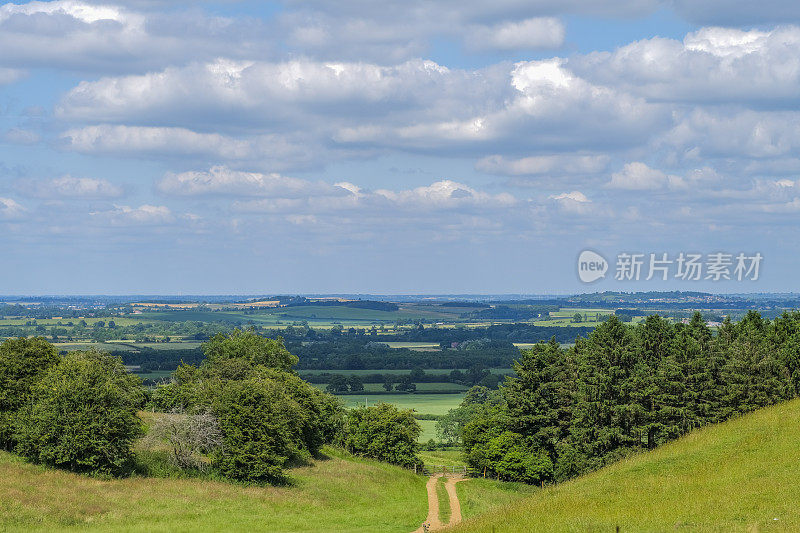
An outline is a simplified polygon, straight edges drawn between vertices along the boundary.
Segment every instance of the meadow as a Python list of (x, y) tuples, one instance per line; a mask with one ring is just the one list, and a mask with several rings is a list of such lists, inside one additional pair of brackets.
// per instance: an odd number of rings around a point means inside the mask
[[(453, 530), (458, 532), (579, 531), (651, 531), (800, 531), (800, 483), (800, 464), (798, 450), (800, 439), (800, 400), (792, 400), (733, 420), (694, 431), (685, 437), (646, 453), (638, 454), (588, 475), (541, 490), (523, 500), (469, 520)], [(466, 501), (483, 501), (489, 497), (480, 494), (481, 482), (458, 487)], [(499, 498), (492, 486), (493, 499)], [(480, 514), (480, 502), (474, 510)]]
[(414, 394), (398, 393), (372, 396), (368, 395), (361, 396), (355, 395), (339, 396), (348, 408), (381, 403), (390, 403), (402, 409), (412, 409), (421, 414), (443, 415), (460, 404), (464, 397), (464, 393), (452, 394)]
[(28, 464), (8, 453), (0, 453), (0, 530), (51, 531), (218, 531), (222, 530), (304, 532), (312, 531), (367, 532), (379, 531), (403, 533), (416, 529), (427, 514), (426, 479), (402, 468), (374, 461), (354, 458), (334, 449), (324, 449), (328, 459), (315, 461), (313, 465), (290, 470), (292, 485), (283, 487), (249, 486), (226, 482), (196, 479), (172, 479), (135, 477), (109, 480), (88, 477)]

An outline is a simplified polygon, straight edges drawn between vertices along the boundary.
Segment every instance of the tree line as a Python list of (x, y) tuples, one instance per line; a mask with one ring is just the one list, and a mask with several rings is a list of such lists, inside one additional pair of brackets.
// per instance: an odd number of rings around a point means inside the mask
[[(9, 339), (0, 344), (0, 449), (13, 451), (33, 462), (83, 473), (110, 475), (174, 475), (177, 468), (181, 475), (205, 474), (251, 483), (286, 483), (286, 469), (318, 457), (323, 445), (337, 445), (355, 454), (408, 466), (419, 463), (417, 438), (421, 429), (411, 413), (385, 404), (347, 412), (337, 398), (319, 390), (298, 377), (293, 369), (298, 359), (286, 349), (282, 339), (268, 339), (250, 331), (235, 330), (229, 334), (217, 334), (203, 345), (204, 359), (199, 365), (182, 364), (175, 372), (173, 380), (150, 391), (142, 387), (140, 379), (126, 371), (120, 358), (97, 350), (75, 351), (62, 355), (42, 337)], [(134, 445), (142, 439), (157, 443), (139, 451)], [(142, 410), (152, 411), (143, 421)]]
[(654, 314), (638, 325), (625, 324), (613, 316), (567, 350), (554, 341), (539, 344), (524, 353), (514, 366), (515, 376), (508, 378), (498, 392), (474, 390), (461, 406), (439, 422), (439, 433), (462, 442), (469, 465), (481, 471), (505, 479), (535, 483), (564, 480), (600, 467), (636, 451), (651, 449), (701, 426), (722, 421), (797, 396), (800, 389), (800, 312), (786, 313), (772, 321), (763, 318), (752, 310), (738, 324), (726, 319), (715, 335), (697, 312), (688, 324), (675, 324)]

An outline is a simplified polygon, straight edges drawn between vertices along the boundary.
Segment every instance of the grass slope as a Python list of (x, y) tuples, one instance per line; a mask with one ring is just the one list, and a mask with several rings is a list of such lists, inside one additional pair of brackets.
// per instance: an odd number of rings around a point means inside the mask
[[(800, 400), (794, 400), (721, 424), (698, 430), (683, 438), (648, 453), (643, 453), (578, 479), (542, 490), (520, 502), (500, 507), (464, 523), (453, 531), (492, 531), (496, 532), (541, 531), (614, 531), (618, 525), (623, 532), (641, 531), (800, 531), (800, 435)], [(469, 481), (463, 488), (469, 490)]]
[(296, 483), (290, 487), (247, 487), (230, 483), (191, 479), (165, 479), (134, 477), (120, 480), (101, 480), (31, 465), (10, 454), (0, 452), (0, 531), (259, 531), (304, 532), (308, 531), (353, 532), (406, 532), (416, 529), (427, 514), (426, 479), (403, 469), (371, 461), (352, 459), (331, 450), (325, 450), (332, 457), (309, 467), (293, 469), (291, 474)]

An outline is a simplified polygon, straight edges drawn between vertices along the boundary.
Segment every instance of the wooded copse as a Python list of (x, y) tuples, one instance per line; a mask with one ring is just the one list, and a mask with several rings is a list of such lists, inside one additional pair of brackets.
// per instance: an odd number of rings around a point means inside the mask
[[(53, 346), (41, 338), (7, 339), (0, 347), (0, 445), (38, 463), (80, 472), (109, 475), (127, 475), (136, 472), (152, 473), (155, 469), (147, 462), (153, 453), (138, 456), (133, 446), (146, 429), (136, 412), (144, 407), (164, 413), (153, 420), (149, 436), (167, 445), (173, 465), (189, 473), (209, 464), (215, 474), (239, 481), (261, 483), (286, 483), (286, 469), (316, 458), (324, 444), (345, 445), (355, 454), (404, 465), (417, 464), (419, 425), (410, 413), (385, 404), (348, 413), (335, 397), (318, 390), (298, 377), (291, 368), (298, 362), (279, 339), (268, 339), (251, 332), (235, 330), (230, 335), (218, 334), (203, 346), (206, 358), (199, 366), (183, 365), (176, 370), (173, 381), (148, 394), (137, 377), (127, 372), (119, 358), (95, 350), (71, 352), (60, 357)], [(373, 435), (384, 435), (386, 439), (375, 441)]]
[(517, 376), (507, 379), (499, 392), (469, 395), (454, 415), (469, 465), (481, 472), (502, 479), (536, 483), (565, 480), (600, 467), (636, 451), (650, 449), (701, 426), (722, 421), (797, 396), (800, 389), (800, 312), (785, 313), (771, 322), (753, 311), (736, 324), (727, 319), (714, 335), (698, 312), (688, 324), (674, 323), (655, 315), (638, 325), (625, 325), (614, 316), (596, 328), (587, 338), (564, 350), (557, 342), (541, 343), (526, 351), (514, 367)]

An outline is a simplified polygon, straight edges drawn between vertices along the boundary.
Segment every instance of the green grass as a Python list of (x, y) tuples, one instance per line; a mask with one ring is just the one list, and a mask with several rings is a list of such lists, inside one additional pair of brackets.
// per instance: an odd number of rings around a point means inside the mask
[(437, 480), (436, 487), (436, 491), (439, 504), (439, 518), (443, 524), (449, 523), (452, 511), (451, 508), (448, 494), (445, 487), (445, 477), (441, 477)]
[(427, 515), (426, 480), (410, 471), (372, 461), (354, 459), (337, 451), (325, 450), (331, 458), (317, 462), (312, 466), (290, 470), (294, 485), (286, 487), (261, 487), (194, 479), (166, 479), (135, 477), (118, 480), (102, 480), (30, 465), (7, 453), (0, 453), (0, 531), (145, 531), (150, 532), (193, 531), (370, 532), (379, 531), (403, 533), (416, 529)]
[[(412, 371), (408, 369), (368, 369), (348, 370), (326, 369), (298, 369), (297, 372), (302, 375), (337, 374), (362, 376), (375, 374), (390, 375), (407, 375)], [(453, 369), (424, 369), (426, 375), (449, 375)], [(466, 369), (459, 369), (463, 372), (466, 372)], [(497, 373), (499, 370), (492, 370)]]
[[(648, 453), (642, 453), (586, 476), (542, 490), (520, 502), (495, 510), (464, 523), (454, 531), (488, 531), (505, 532), (528, 531), (614, 531), (618, 525), (621, 531), (685, 531), (718, 532), (741, 531), (796, 531), (800, 530), (800, 434), (800, 399), (771, 407), (731, 421), (702, 429)], [(460, 489), (466, 491), (479, 489), (467, 482)]]
[[(443, 393), (456, 392), (464, 392), (469, 388), (462, 385), (446, 382), (435, 382), (433, 383), (416, 383), (418, 393), (421, 392), (439, 392)], [(368, 393), (386, 393), (382, 383), (366, 383), (364, 386), (364, 391)], [(322, 390), (326, 390), (327, 384), (314, 384), (314, 386)]]
[(440, 351), (440, 343), (414, 342), (388, 341), (390, 342), (384, 342), (391, 348), (406, 348), (414, 350), (429, 351)]
[(355, 407), (365, 405), (365, 400), (369, 406), (379, 403), (390, 403), (402, 409), (415, 409), (418, 413), (423, 414), (443, 415), (460, 404), (465, 394), (460, 393), (454, 394), (408, 394), (400, 393), (398, 394), (391, 394), (370, 396), (368, 395), (363, 396), (355, 395), (340, 396), (347, 407)]
[(432, 466), (436, 465), (453, 466), (462, 466), (466, 465), (461, 450), (434, 450), (432, 451), (422, 451), (417, 455), (421, 458), (425, 465)]
[(341, 322), (345, 327), (349, 324), (362, 327), (374, 323), (388, 323), (400, 320), (435, 319), (452, 319), (453, 315), (438, 312), (420, 307), (402, 307), (397, 311), (383, 311), (342, 306), (310, 306), (285, 307), (259, 310), (251, 314), (234, 311), (214, 311), (203, 309), (148, 311), (136, 316), (146, 320), (225, 322), (250, 322), (261, 325), (275, 325), (279, 322), (284, 326), (296, 321), (307, 321), (314, 325), (321, 324), (329, 327), (333, 321)]
[(462, 516), (465, 520), (490, 511), (494, 509), (517, 501), (540, 490), (539, 488), (521, 483), (502, 482), (488, 479), (477, 478), (456, 484), (456, 489), (461, 506)]
[(86, 350), (92, 348), (103, 351), (135, 351), (135, 348), (127, 345), (119, 344), (113, 342), (105, 343), (81, 342), (57, 342), (53, 344), (57, 350), (62, 351)]

